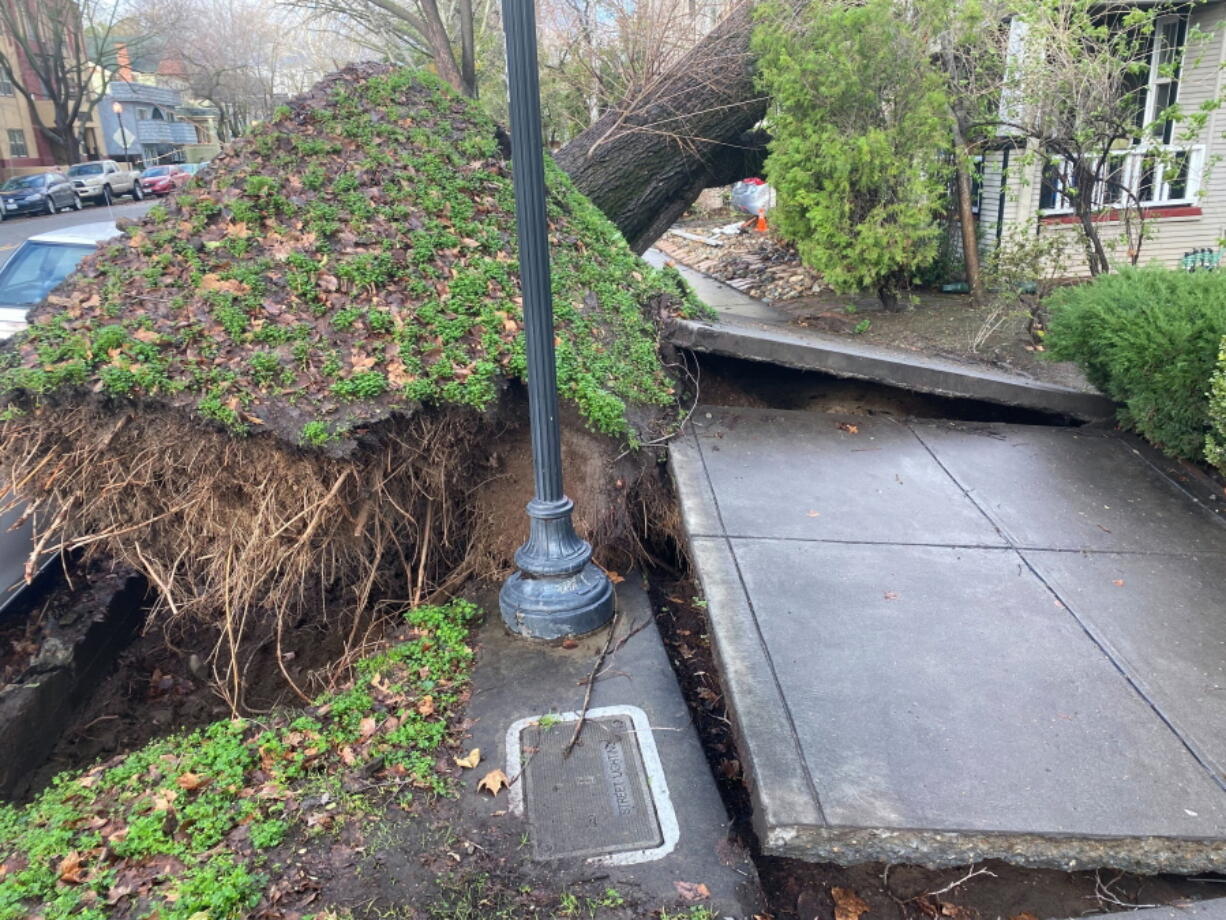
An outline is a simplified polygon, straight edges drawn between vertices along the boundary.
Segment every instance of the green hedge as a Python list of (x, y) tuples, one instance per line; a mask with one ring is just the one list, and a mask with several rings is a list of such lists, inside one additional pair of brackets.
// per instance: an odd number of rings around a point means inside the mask
[(1206, 440), (1206, 457), (1217, 469), (1226, 475), (1226, 336), (1220, 342), (1217, 368), (1211, 381), (1209, 411), (1210, 432)]
[[(1099, 390), (1122, 404), (1121, 421), (1169, 453), (1182, 458), (1199, 459), (1206, 457), (1206, 438), (1211, 429), (1209, 391), (1226, 327), (1226, 273), (1208, 272), (1189, 273), (1157, 268), (1143, 268), (1102, 276), (1087, 284), (1058, 292), (1051, 300), (1052, 317), (1048, 339), (1049, 353), (1054, 359), (1075, 361)], [(1215, 401), (1219, 420), (1226, 420), (1226, 385)]]

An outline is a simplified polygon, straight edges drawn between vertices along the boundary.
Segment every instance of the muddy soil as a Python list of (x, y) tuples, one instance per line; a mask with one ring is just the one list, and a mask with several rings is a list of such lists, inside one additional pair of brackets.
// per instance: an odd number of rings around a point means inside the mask
[(702, 355), (699, 359), (698, 387), (700, 404), (709, 405), (823, 412), (840, 415), (876, 415), (968, 421), (1080, 426), (1079, 421), (1034, 410), (1005, 406), (968, 399), (950, 398), (902, 390), (869, 381), (854, 380), (741, 359), (714, 355)]
[[(27, 801), (62, 771), (82, 769), (100, 760), (141, 747), (153, 739), (228, 717), (232, 713), (215, 690), (213, 677), (204, 663), (217, 638), (206, 630), (164, 629), (161, 620), (146, 622), (142, 631), (117, 659), (111, 671), (88, 700), (60, 730), (60, 740), (44, 765), (30, 776), (20, 798)], [(282, 654), (286, 670), (300, 687), (322, 689), (342, 652), (343, 636), (317, 626), (303, 624), (287, 632)], [(256, 715), (276, 707), (302, 702), (288, 686), (278, 667), (275, 650), (270, 642), (253, 650), (245, 668), (248, 679), (245, 714)], [(49, 603), (62, 605), (66, 598), (58, 591)], [(25, 641), (18, 631), (17, 643)]]

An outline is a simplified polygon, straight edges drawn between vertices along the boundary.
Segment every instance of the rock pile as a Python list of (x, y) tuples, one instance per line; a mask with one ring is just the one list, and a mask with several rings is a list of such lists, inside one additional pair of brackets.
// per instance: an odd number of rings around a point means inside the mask
[(771, 235), (748, 230), (737, 235), (724, 235), (711, 232), (711, 228), (684, 227), (686, 234), (718, 240), (722, 245), (714, 246), (672, 233), (666, 234), (655, 246), (677, 261), (717, 278), (753, 297), (767, 302), (786, 301), (813, 295), (827, 289), (817, 274), (803, 265), (794, 249)]

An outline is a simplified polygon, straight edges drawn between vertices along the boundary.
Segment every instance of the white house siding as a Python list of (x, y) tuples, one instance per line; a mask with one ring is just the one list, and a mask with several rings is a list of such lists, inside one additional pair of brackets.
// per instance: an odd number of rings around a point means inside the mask
[[(1201, 248), (1217, 248), (1226, 231), (1226, 141), (1221, 137), (1226, 128), (1226, 114), (1219, 110), (1212, 113), (1196, 143), (1205, 148), (1204, 161), (1208, 166), (1202, 177), (1198, 199), (1194, 204), (1202, 209), (1202, 215), (1151, 219), (1147, 221), (1148, 237), (1142, 245), (1140, 263), (1178, 267), (1185, 252)], [(1190, 22), (1211, 35), (1202, 41), (1190, 46), (1180, 77), (1178, 101), (1185, 112), (1195, 112), (1202, 102), (1220, 96), (1223, 90), (1223, 68), (1226, 64), (1226, 2), (1220, 1), (1195, 9)], [(1040, 190), (1039, 163), (1032, 163), (1025, 173), (1012, 164), (1007, 182), (1007, 219), (1031, 226), (1037, 221), (1040, 234), (1056, 233), (1069, 235), (1068, 256), (1070, 275), (1088, 275), (1078, 229), (1075, 225), (1043, 221), (1038, 216)], [(1103, 242), (1119, 238), (1123, 230), (1115, 222), (1100, 225)], [(1126, 260), (1125, 246), (1121, 243), (1116, 249), (1114, 264), (1124, 264)], [(991, 227), (990, 241), (985, 224), (983, 236), (987, 246), (995, 239), (995, 226)], [(985, 189), (989, 178), (985, 168)], [(996, 218), (994, 212), (985, 217)]]

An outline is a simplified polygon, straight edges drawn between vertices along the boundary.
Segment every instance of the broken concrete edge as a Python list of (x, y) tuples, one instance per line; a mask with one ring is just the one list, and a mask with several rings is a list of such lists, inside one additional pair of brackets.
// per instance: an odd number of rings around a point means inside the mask
[[(1203, 837), (1180, 836), (1121, 837), (1011, 831), (1004, 829), (915, 829), (892, 827), (850, 827), (828, 823), (801, 754), (764, 643), (756, 631), (756, 619), (739, 577), (738, 560), (725, 536), (717, 497), (713, 491), (697, 435), (691, 427), (670, 444), (670, 467), (682, 508), (682, 521), (693, 566), (706, 597), (711, 633), (743, 767), (752, 796), (754, 825), (763, 854), (850, 865), (876, 861), (944, 868), (995, 858), (1021, 866), (1070, 870), (1107, 866), (1145, 874), (1220, 871), (1226, 870), (1226, 842)], [(747, 742), (746, 726), (752, 726), (757, 745)], [(1111, 437), (1107, 432), (1086, 432), (1094, 437)], [(806, 784), (811, 790), (811, 800), (802, 793)]]
[(145, 579), (133, 573), (114, 587), (94, 593), (102, 608), (99, 613), (64, 630), (61, 635), (47, 635), (35, 661), (18, 682), (0, 688), (0, 722), (6, 743), (0, 749), (0, 799), (26, 794), (30, 775), (53, 750), (60, 737), (57, 726), (62, 727), (71, 711), (91, 693), (109, 669), (120, 650), (137, 634), (148, 589)]
[(712, 324), (691, 320), (673, 320), (666, 331), (667, 340), (675, 346), (698, 351), (880, 383), (901, 388), (951, 398), (972, 399), (1055, 414), (1087, 422), (1114, 421), (1118, 407), (1105, 396), (1009, 374), (976, 369), (937, 359), (899, 354), (869, 346), (830, 341), (814, 335), (798, 336), (784, 329), (766, 330), (726, 323)]
[[(1130, 920), (1226, 920), (1226, 898), (1214, 898), (1196, 902), (1181, 902), (1174, 905), (1128, 910), (1096, 915), (1094, 920), (1122, 920), (1126, 917)], [(1080, 916), (1075, 920), (1083, 920)]]
[[(678, 496), (693, 569), (699, 580), (711, 624), (710, 633), (745, 779), (753, 807), (753, 826), (765, 853), (770, 827), (795, 823), (818, 824), (825, 821), (764, 642), (757, 633), (757, 625), (730, 546), (718, 522), (718, 507), (710, 488), (695, 434), (689, 429), (671, 442), (669, 462)], [(756, 726), (752, 735), (742, 729), (747, 723)], [(771, 749), (767, 757), (763, 745)]]
[(1220, 872), (1226, 869), (1226, 841), (1199, 838), (1148, 837), (1135, 839), (1079, 836), (1053, 836), (1022, 833), (945, 830), (941, 831), (882, 828), (849, 828), (792, 824), (774, 827), (761, 840), (763, 851), (772, 855), (848, 865), (876, 862), (916, 865), (933, 869), (961, 866), (995, 858), (1020, 867), (1080, 871), (1109, 865), (1116, 869), (1142, 874), (1194, 874), (1202, 872)]

